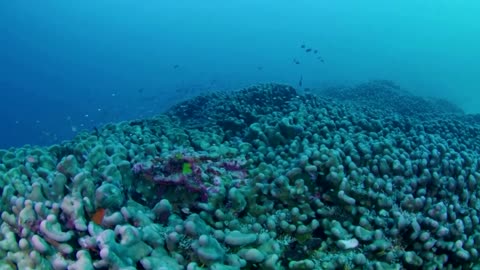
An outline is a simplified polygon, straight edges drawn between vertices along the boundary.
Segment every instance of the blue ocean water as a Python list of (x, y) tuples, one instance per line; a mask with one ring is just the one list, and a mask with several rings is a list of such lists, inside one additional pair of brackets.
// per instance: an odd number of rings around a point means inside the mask
[(327, 85), (358, 83), (373, 79), (386, 79), (394, 81), (415, 94), (448, 98), (469, 113), (480, 113), (479, 85), (477, 79), (480, 68), (479, 38), (480, 22), (476, 17), (480, 10), (479, 1), (336, 1), (204, 1), (1, 1), (0, 9), (0, 148), (28, 144), (51, 144), (73, 137), (77, 132), (110, 122), (150, 116), (163, 111), (176, 102), (209, 90), (229, 90), (263, 82), (287, 83), (297, 87), (301, 78), (303, 87), (315, 88)]

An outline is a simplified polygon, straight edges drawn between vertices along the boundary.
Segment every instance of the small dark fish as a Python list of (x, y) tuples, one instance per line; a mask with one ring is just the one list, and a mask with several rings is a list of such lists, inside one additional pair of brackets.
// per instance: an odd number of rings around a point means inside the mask
[(264, 69), (262, 68), (264, 67), (260, 66), (256, 68), (258, 69), (256, 70), (262, 71)]
[(301, 63), (296, 59), (293, 59), (293, 63), (298, 65), (299, 64)]
[(178, 66), (180, 65), (177, 64), (173, 65), (174, 70), (175, 69), (178, 69), (180, 67)]
[(95, 126), (94, 125), (94, 130), (95, 136), (99, 137), (100, 135), (100, 133), (97, 127)]
[(137, 90), (139, 93), (143, 93), (144, 89), (145, 88), (141, 88)]
[(323, 63), (324, 63), (324, 59), (320, 56), (318, 56), (317, 59), (319, 60)]
[(317, 54), (318, 50), (315, 49), (313, 52), (315, 54)]
[(312, 51), (312, 49), (310, 48), (309, 48), (304, 51), (308, 53)]
[(305, 47), (305, 44), (302, 44), (301, 47), (303, 49), (305, 49), (306, 45)]
[(303, 77), (302, 74), (298, 83), (299, 87), (302, 87), (303, 83)]

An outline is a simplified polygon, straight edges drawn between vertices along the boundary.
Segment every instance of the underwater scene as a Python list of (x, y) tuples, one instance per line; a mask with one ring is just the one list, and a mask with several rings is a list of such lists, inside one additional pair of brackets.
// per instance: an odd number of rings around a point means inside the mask
[(269, 0), (223, 1), (151, 1), (106, 0), (46, 1), (2, 1), (0, 7), (0, 270), (173, 270), (404, 269), (480, 269), (480, 58), (480, 1), (378, 1)]

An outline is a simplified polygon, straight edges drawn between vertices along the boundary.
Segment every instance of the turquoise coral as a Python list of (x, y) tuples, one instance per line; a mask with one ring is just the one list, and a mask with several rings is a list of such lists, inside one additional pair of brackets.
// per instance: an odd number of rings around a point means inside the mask
[[(28, 146), (18, 149), (0, 150), (1, 223), (0, 248), (0, 265), (5, 269), (226, 269), (323, 269), (478, 268), (480, 247), (477, 186), (480, 181), (479, 125), (469, 117), (445, 112), (427, 101), (410, 96), (393, 95), (388, 85), (373, 82), (347, 91), (327, 92), (323, 96), (299, 94), (289, 86), (270, 84), (254, 86), (229, 94), (216, 93), (208, 98), (194, 98), (174, 107), (166, 113), (154, 118), (107, 125), (98, 130), (98, 134), (81, 133), (73, 140), (46, 148)], [(383, 100), (388, 109), (377, 108), (378, 102), (361, 98), (364, 93), (385, 99), (381, 86), (392, 100)], [(97, 209), (106, 209), (101, 225), (90, 220)], [(200, 114), (209, 115), (200, 124), (194, 117)], [(231, 110), (218, 109), (227, 104)]]

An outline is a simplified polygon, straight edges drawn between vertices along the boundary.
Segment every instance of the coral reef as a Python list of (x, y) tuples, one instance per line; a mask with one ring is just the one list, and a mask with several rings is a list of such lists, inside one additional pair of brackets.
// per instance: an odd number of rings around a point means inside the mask
[(328, 89), (318, 94), (299, 94), (292, 87), (276, 84), (264, 84), (230, 93), (214, 93), (197, 97), (174, 106), (168, 113), (153, 118), (107, 125), (93, 133), (83, 132), (70, 141), (48, 147), (26, 146), (18, 149), (0, 150), (1, 219), (0, 224), (0, 266), (5, 269), (259, 269), (480, 269), (480, 196), (478, 187), (480, 180), (480, 117), (467, 115), (445, 101), (418, 98), (385, 81), (373, 81), (356, 87), (335, 91)]

